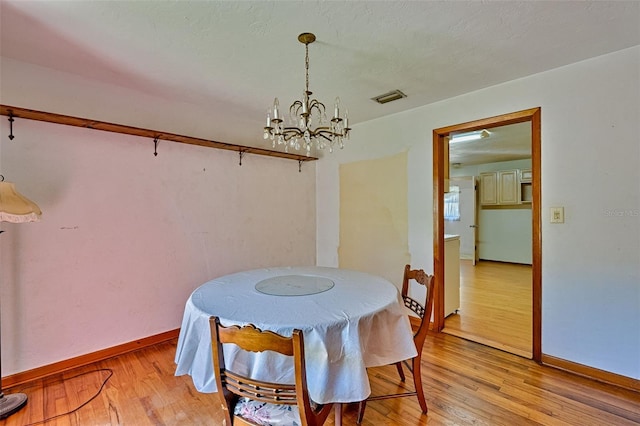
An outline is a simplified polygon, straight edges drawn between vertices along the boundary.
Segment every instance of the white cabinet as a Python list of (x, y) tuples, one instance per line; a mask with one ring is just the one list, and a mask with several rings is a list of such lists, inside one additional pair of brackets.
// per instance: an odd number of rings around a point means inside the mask
[(506, 170), (497, 172), (498, 186), (498, 204), (518, 204), (520, 199), (519, 194), (518, 170)]
[(522, 169), (520, 176), (520, 199), (521, 203), (525, 204), (527, 203), (531, 203), (533, 198), (532, 185), (532, 169)]
[(480, 203), (483, 205), (494, 205), (498, 204), (498, 195), (497, 180), (497, 176), (496, 172), (492, 172), (488, 173), (481, 173), (479, 181), (480, 181)]
[(531, 203), (532, 197), (532, 176), (531, 169), (525, 169), (521, 170), (515, 169), (480, 173), (480, 204), (484, 206), (489, 206), (493, 205), (500, 206), (505, 206)]
[(451, 235), (445, 234), (445, 260), (444, 283), (444, 313), (445, 317), (457, 311), (460, 307), (460, 240), (458, 235)]

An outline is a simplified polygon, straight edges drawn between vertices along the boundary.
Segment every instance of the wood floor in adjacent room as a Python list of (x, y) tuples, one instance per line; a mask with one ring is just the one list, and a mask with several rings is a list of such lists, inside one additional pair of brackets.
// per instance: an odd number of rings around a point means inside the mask
[(530, 265), (526, 265), (487, 261), (479, 261), (474, 267), (470, 260), (460, 260), (460, 307), (459, 312), (446, 317), (444, 332), (510, 352), (528, 358), (532, 358), (532, 269)]
[[(428, 415), (422, 415), (415, 397), (369, 402), (367, 406), (363, 426), (396, 425), (402, 426), (425, 425), (640, 425), (640, 394), (539, 365), (530, 360), (453, 336), (441, 333), (428, 336), (423, 353), (423, 379), (429, 410)], [(174, 377), (176, 340), (172, 340), (46, 379), (8, 389), (5, 393), (24, 392), (30, 397), (27, 406), (9, 418), (0, 422), (0, 426), (42, 424), (49, 426), (106, 425), (221, 425), (220, 412), (213, 394), (203, 394), (196, 391), (189, 376)], [(394, 367), (370, 371), (371, 382), (374, 392), (384, 387), (391, 390), (398, 377)], [(42, 419), (54, 416), (77, 407), (97, 392), (108, 373), (97, 369), (110, 369), (113, 374), (98, 397), (74, 413), (40, 424)], [(355, 425), (356, 406), (350, 405), (344, 409), (343, 425)], [(335, 425), (332, 416), (326, 425)]]

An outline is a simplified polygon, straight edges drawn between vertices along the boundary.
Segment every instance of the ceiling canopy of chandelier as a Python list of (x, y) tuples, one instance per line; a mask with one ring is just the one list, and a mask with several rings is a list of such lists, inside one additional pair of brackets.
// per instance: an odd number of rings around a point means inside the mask
[(316, 40), (315, 34), (303, 33), (298, 36), (298, 40), (305, 45), (305, 88), (302, 99), (294, 101), (289, 108), (289, 112), (286, 124), (281, 115), (278, 98), (274, 99), (273, 107), (268, 109), (266, 119), (266, 125), (264, 129), (264, 139), (271, 139), (274, 148), (278, 145), (283, 145), (286, 152), (291, 148), (298, 150), (304, 145), (307, 157), (310, 153), (313, 145), (318, 149), (324, 149), (328, 147), (331, 153), (336, 145), (343, 149), (345, 139), (349, 139), (348, 111), (344, 112), (344, 117), (340, 117), (340, 99), (336, 98), (334, 106), (334, 113), (331, 119), (327, 118), (325, 105), (317, 100), (311, 98), (312, 93), (309, 89), (309, 44)]

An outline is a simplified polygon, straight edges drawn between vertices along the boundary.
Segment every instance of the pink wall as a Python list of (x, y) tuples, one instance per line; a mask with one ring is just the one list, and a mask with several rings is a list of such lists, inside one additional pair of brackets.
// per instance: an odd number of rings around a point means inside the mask
[[(296, 161), (247, 155), (239, 167), (237, 153), (160, 141), (157, 157), (153, 157), (153, 140), (110, 133), (19, 119), (14, 122), (15, 139), (9, 142), (7, 117), (0, 119), (0, 172), (25, 195), (40, 205), (43, 212), (42, 222), (26, 224), (0, 224), (5, 233), (0, 236), (0, 275), (2, 314), (2, 373), (6, 376), (180, 327), (185, 300), (197, 286), (215, 277), (240, 270), (266, 266), (315, 264), (315, 163), (304, 164), (300, 174)], [(37, 79), (3, 71), (1, 103), (110, 121), (99, 114), (100, 95), (94, 91), (86, 108), (94, 112), (69, 111), (69, 99), (47, 97), (44, 92), (18, 90), (47, 78), (46, 70), (36, 70)], [(158, 128), (162, 117), (155, 123), (138, 122), (139, 127)], [(174, 119), (183, 123), (190, 117), (178, 114)], [(172, 124), (166, 120), (162, 130), (171, 131)], [(68, 84), (63, 78), (57, 84)]]

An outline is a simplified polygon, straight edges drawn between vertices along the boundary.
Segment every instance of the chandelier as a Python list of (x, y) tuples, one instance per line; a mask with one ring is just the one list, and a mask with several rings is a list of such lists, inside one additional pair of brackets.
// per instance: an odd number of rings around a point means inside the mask
[(264, 139), (270, 139), (274, 148), (278, 145), (284, 145), (285, 153), (291, 148), (298, 150), (304, 145), (306, 152), (309, 157), (313, 144), (318, 149), (329, 148), (329, 152), (333, 152), (334, 145), (344, 148), (344, 140), (349, 139), (348, 112), (344, 112), (344, 118), (340, 116), (340, 99), (336, 98), (334, 106), (334, 113), (332, 119), (327, 119), (325, 104), (310, 98), (312, 93), (309, 89), (309, 44), (317, 40), (313, 33), (303, 33), (298, 36), (298, 40), (305, 45), (305, 88), (302, 99), (294, 101), (289, 108), (289, 113), (285, 124), (280, 111), (278, 98), (274, 99), (273, 107), (268, 109), (266, 117), (266, 125), (264, 129)]

